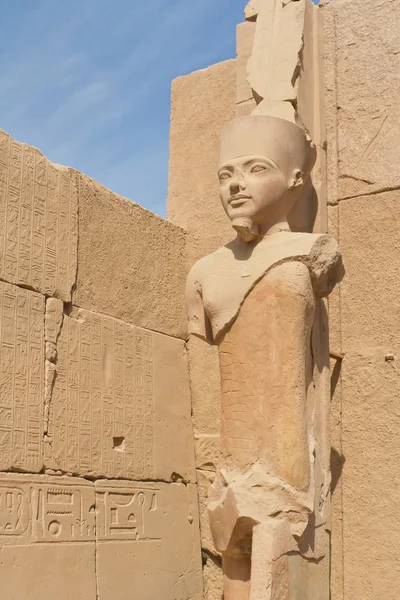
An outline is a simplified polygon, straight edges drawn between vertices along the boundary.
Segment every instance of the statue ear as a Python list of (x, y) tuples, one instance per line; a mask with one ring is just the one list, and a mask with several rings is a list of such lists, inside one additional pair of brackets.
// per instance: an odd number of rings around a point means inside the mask
[(290, 180), (289, 186), (289, 190), (292, 190), (298, 187), (303, 185), (304, 181), (303, 180), (303, 172), (299, 169), (295, 169), (292, 174), (292, 178)]

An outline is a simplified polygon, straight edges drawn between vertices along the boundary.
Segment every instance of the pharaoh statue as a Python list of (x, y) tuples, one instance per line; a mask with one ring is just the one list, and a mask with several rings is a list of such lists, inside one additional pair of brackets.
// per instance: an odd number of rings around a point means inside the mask
[(288, 224), (288, 216), (302, 192), (316, 158), (315, 147), (303, 129), (294, 123), (275, 117), (253, 115), (233, 120), (221, 132), (219, 180), (222, 204), (236, 234), (234, 241), (196, 262), (188, 276), (186, 296), (190, 333), (218, 346), (221, 384), (221, 455), (216, 478), (210, 493), (208, 506), (212, 535), (217, 550), (222, 553), (225, 600), (291, 600), (289, 559), (294, 553), (315, 558), (315, 531), (326, 522), (330, 483), (328, 427), (329, 405), (329, 348), (324, 300), (344, 274), (341, 257), (336, 241), (330, 235), (292, 232)]

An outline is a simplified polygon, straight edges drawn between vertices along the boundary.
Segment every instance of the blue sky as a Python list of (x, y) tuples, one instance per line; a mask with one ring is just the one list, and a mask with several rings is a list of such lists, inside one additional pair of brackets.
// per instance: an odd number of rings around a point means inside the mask
[(115, 191), (164, 216), (167, 188), (170, 87), (172, 78), (235, 56), (235, 24), (243, 20), (244, 0), (67, 0), (15, 0), (7, 3), (0, 22), (0, 126), (20, 141), (39, 147), (52, 161), (77, 168)]

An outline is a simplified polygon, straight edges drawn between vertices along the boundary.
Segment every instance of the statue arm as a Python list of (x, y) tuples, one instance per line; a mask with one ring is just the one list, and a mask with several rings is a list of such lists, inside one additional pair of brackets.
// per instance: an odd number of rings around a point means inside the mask
[(188, 319), (188, 328), (189, 334), (195, 335), (211, 344), (213, 343), (213, 338), (209, 321), (204, 309), (201, 279), (201, 263), (196, 263), (190, 271), (187, 279), (185, 296), (186, 298), (186, 307)]

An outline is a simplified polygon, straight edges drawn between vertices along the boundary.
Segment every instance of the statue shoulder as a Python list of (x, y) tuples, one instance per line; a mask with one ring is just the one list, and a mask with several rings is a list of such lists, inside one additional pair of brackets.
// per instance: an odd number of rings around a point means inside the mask
[(295, 260), (299, 260), (305, 263), (309, 270), (311, 277), (315, 294), (319, 298), (328, 296), (332, 291), (336, 284), (340, 282), (344, 275), (344, 270), (341, 253), (336, 239), (331, 234), (321, 234), (292, 232), (283, 238), (286, 250), (286, 261), (290, 257)]
[(331, 293), (337, 283), (341, 281), (345, 272), (341, 254), (338, 243), (332, 235), (328, 234), (310, 234), (315, 238), (310, 250), (307, 262), (310, 271), (314, 289), (317, 297), (326, 297)]

